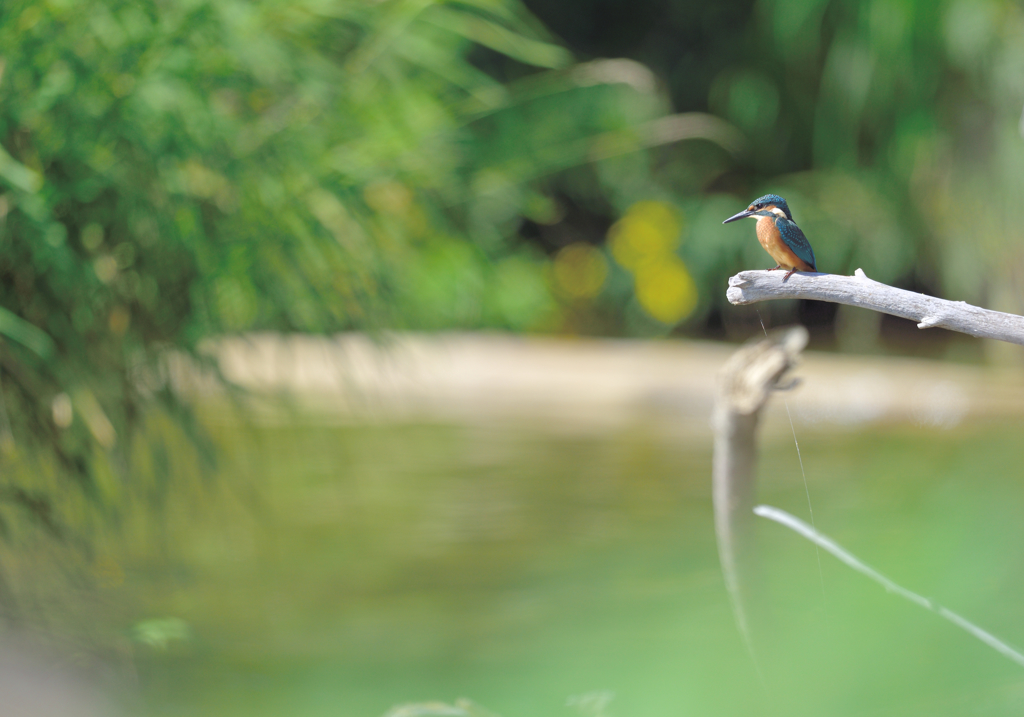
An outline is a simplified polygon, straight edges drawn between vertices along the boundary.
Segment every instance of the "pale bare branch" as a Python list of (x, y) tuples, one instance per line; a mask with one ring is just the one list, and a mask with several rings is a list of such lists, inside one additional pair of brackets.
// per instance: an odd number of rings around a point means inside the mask
[(783, 271), (744, 271), (730, 278), (727, 297), (732, 304), (741, 305), (776, 299), (810, 299), (856, 306), (916, 321), (921, 329), (939, 327), (968, 334), (980, 338), (989, 338), (1024, 345), (1024, 316), (983, 309), (966, 303), (941, 299), (897, 288), (869, 279), (859, 268), (853, 276), (796, 272), (785, 281)]

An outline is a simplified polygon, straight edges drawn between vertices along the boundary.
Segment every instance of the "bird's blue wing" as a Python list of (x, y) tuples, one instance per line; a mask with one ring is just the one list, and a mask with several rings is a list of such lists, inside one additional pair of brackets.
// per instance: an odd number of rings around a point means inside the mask
[(779, 231), (783, 240), (790, 249), (800, 258), (816, 270), (816, 264), (814, 254), (809, 242), (803, 232), (794, 222), (784, 218), (779, 217), (775, 219), (775, 225)]

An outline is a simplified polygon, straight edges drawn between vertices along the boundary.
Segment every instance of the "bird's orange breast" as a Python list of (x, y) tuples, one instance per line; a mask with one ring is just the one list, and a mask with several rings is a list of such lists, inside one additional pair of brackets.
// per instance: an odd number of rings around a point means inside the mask
[(778, 229), (775, 225), (774, 219), (770, 217), (760, 217), (756, 224), (756, 232), (759, 243), (778, 264), (782, 268), (787, 270), (814, 271), (808, 264), (797, 256), (785, 243)]

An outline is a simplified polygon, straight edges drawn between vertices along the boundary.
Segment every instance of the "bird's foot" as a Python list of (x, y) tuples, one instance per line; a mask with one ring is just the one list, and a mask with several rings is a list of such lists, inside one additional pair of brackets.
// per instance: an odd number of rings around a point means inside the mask
[(783, 282), (784, 282), (789, 279), (791, 275), (798, 271), (794, 268), (787, 272), (783, 278)]
[(777, 270), (782, 268), (782, 266), (781, 265), (777, 265), (777, 266), (770, 269), (768, 269), (768, 271), (772, 271)]

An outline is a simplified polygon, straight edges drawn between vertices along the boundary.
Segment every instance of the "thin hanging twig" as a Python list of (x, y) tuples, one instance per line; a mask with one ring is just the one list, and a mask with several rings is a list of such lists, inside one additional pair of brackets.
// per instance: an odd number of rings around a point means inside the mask
[(880, 584), (888, 591), (935, 613), (966, 631), (974, 637), (1020, 665), (1024, 666), (1024, 655), (1014, 649), (998, 638), (955, 613), (933, 601), (909, 590), (899, 585), (863, 562), (829, 538), (801, 520), (782, 510), (771, 506), (759, 505), (752, 509), (755, 515), (769, 519), (791, 529), (833, 555), (850, 567)]

